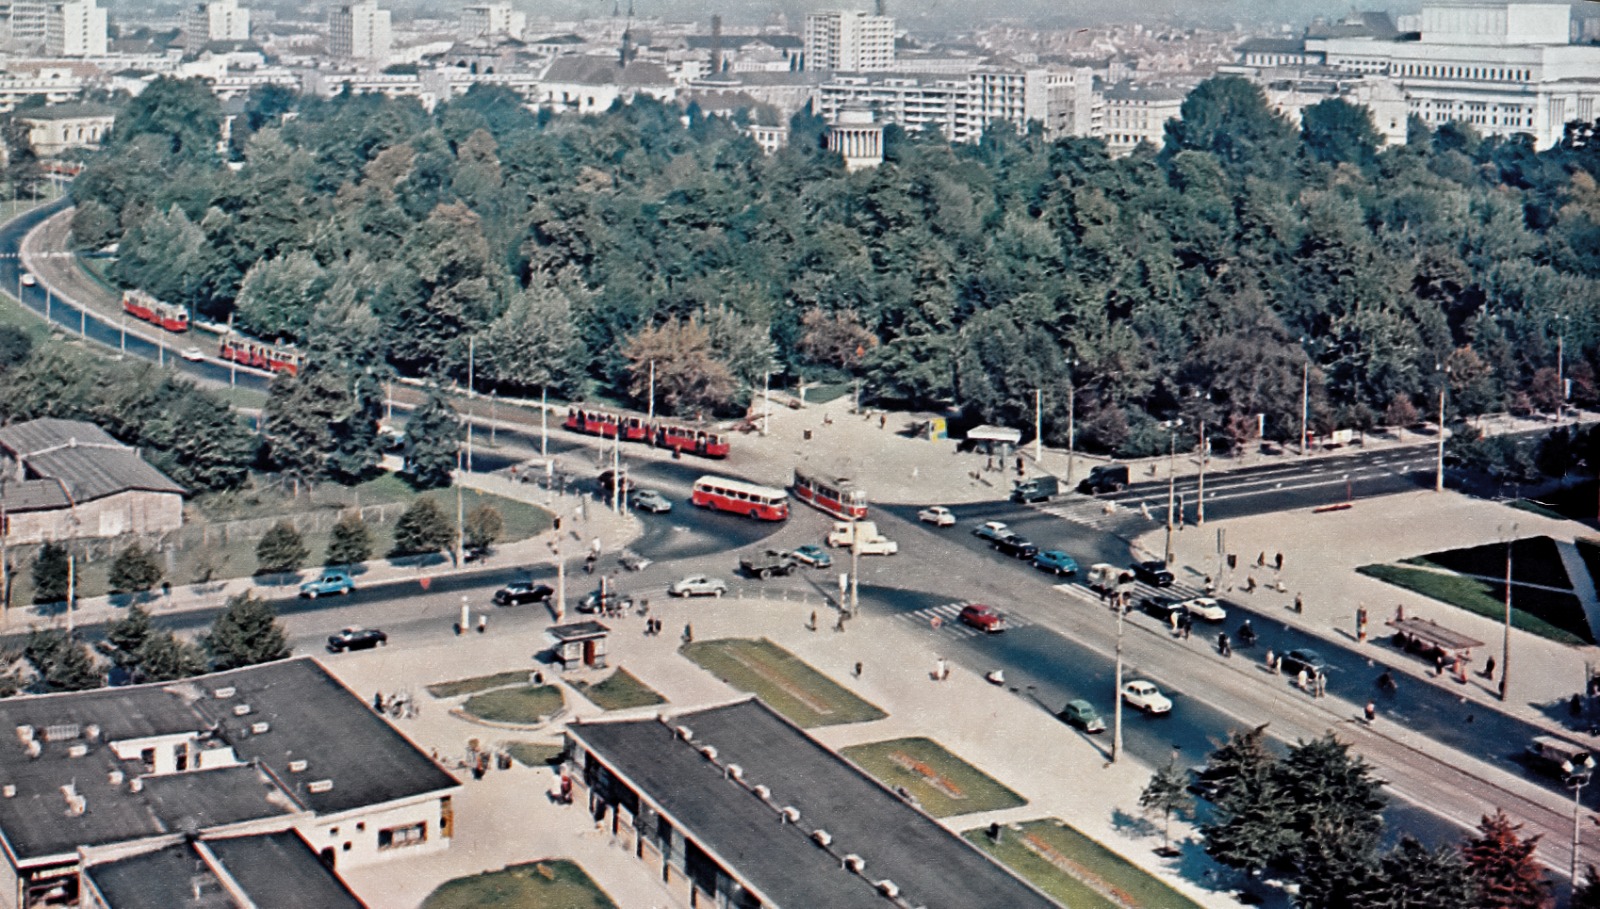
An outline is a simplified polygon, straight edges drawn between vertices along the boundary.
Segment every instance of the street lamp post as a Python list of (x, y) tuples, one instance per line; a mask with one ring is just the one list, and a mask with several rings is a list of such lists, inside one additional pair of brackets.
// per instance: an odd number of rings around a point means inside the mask
[(1117, 616), (1117, 632), (1115, 656), (1114, 693), (1114, 709), (1113, 736), (1110, 763), (1116, 763), (1122, 750), (1122, 725), (1123, 643), (1124, 619), (1126, 611), (1124, 601), (1128, 595), (1126, 590), (1120, 585), (1112, 600)]
[(1163, 553), (1163, 559), (1170, 560), (1170, 555), (1172, 551), (1172, 539), (1175, 498), (1175, 444), (1177, 423), (1171, 426), (1171, 432), (1169, 436), (1169, 481), (1167, 511), (1165, 547)]
[(857, 519), (852, 509), (850, 525), (851, 537), (851, 567), (849, 581), (849, 615), (853, 618), (856, 614), (858, 603), (859, 552), (859, 536), (857, 532)]
[(1442, 492), (1444, 488), (1445, 421), (1445, 405), (1449, 371), (1440, 364), (1435, 370), (1441, 373), (1440, 380), (1438, 432), (1439, 436), (1437, 448), (1436, 479), (1436, 492)]
[(1509, 695), (1509, 664), (1512, 618), (1512, 581), (1513, 549), (1518, 527), (1517, 523), (1512, 523), (1507, 531), (1503, 524), (1501, 528), (1503, 538), (1506, 542), (1505, 590), (1504, 606), (1503, 649), (1500, 670), (1501, 674), (1498, 687), (1499, 698), (1505, 702)]
[(1204, 480), (1208, 449), (1204, 417), (1199, 420), (1199, 460), (1197, 488), (1197, 525), (1204, 525)]
[(1034, 457), (1035, 463), (1039, 464), (1042, 460), (1042, 389), (1035, 388), (1035, 434)]
[(1074, 466), (1075, 446), (1075, 381), (1073, 373), (1075, 366), (1075, 360), (1068, 363), (1068, 430), (1067, 434), (1068, 448), (1068, 456), (1066, 472), (1066, 479), (1069, 487), (1071, 486)]
[(1309, 359), (1302, 364), (1302, 396), (1299, 447), (1300, 453), (1303, 457), (1308, 454), (1308, 443), (1307, 439), (1308, 421), (1309, 375)]
[(1572, 885), (1576, 888), (1578, 884), (1579, 855), (1581, 835), (1580, 819), (1581, 797), (1581, 789), (1589, 782), (1596, 763), (1591, 755), (1585, 754), (1581, 763), (1575, 765), (1569, 760), (1562, 762), (1561, 767), (1566, 783), (1574, 792), (1572, 840), (1570, 875)]

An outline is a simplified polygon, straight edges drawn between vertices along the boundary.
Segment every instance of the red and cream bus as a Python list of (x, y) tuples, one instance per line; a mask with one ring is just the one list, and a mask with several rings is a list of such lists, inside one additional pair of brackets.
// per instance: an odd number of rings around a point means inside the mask
[(728, 435), (701, 426), (661, 420), (652, 422), (643, 416), (622, 411), (613, 411), (579, 404), (570, 407), (562, 426), (569, 430), (610, 439), (621, 437), (622, 441), (647, 443), (653, 446), (710, 458), (726, 458), (731, 448)]
[(789, 515), (788, 498), (784, 490), (756, 485), (737, 480), (707, 475), (700, 478), (694, 483), (691, 500), (696, 506), (721, 510), (764, 520), (775, 521), (785, 520)]
[(865, 518), (867, 513), (867, 501), (865, 492), (856, 486), (848, 478), (827, 479), (811, 476), (797, 469), (794, 472), (793, 488), (797, 498), (824, 512), (844, 520)]
[(727, 435), (700, 428), (660, 421), (653, 426), (653, 444), (659, 447), (682, 451), (710, 458), (726, 458), (730, 451), (730, 444)]
[(189, 315), (187, 309), (179, 305), (163, 302), (140, 290), (132, 289), (124, 292), (122, 302), (124, 311), (137, 318), (155, 325), (174, 333), (186, 332), (189, 327)]
[(569, 430), (610, 438), (620, 437), (625, 441), (645, 441), (650, 437), (645, 419), (634, 415), (572, 405), (563, 424)]
[(254, 368), (292, 375), (296, 375), (304, 362), (304, 355), (291, 345), (273, 345), (237, 336), (227, 336), (222, 339), (219, 355), (221, 359)]

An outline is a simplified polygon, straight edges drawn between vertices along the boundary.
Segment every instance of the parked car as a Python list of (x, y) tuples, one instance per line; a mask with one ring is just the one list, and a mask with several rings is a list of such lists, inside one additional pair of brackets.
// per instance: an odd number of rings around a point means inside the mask
[(1069, 576), (1074, 575), (1079, 571), (1079, 566), (1071, 556), (1060, 550), (1042, 550), (1036, 554), (1033, 560), (1033, 565), (1040, 570), (1050, 572), (1058, 576)]
[(191, 345), (183, 348), (180, 352), (180, 356), (185, 360), (193, 362), (204, 360), (204, 354), (200, 347)]
[(949, 509), (943, 506), (930, 506), (919, 511), (917, 516), (920, 521), (942, 528), (952, 526), (956, 523), (955, 517)]
[(1552, 776), (1593, 771), (1594, 759), (1588, 748), (1551, 736), (1541, 735), (1534, 737), (1526, 748), (1526, 753), (1529, 763), (1538, 771)]
[(1076, 699), (1067, 703), (1058, 716), (1062, 721), (1090, 733), (1102, 732), (1106, 727), (1105, 721), (1090, 703), (1081, 699)]
[(590, 614), (626, 612), (633, 607), (633, 598), (620, 592), (613, 588), (595, 590), (585, 597), (576, 607), (578, 612)]
[(961, 623), (987, 633), (997, 633), (1005, 630), (1007, 626), (1005, 618), (992, 607), (982, 604), (969, 604), (960, 611), (958, 618)]
[(1175, 578), (1164, 561), (1155, 560), (1132, 563), (1130, 567), (1136, 580), (1143, 582), (1155, 587), (1162, 587), (1171, 586), (1174, 582)]
[(1122, 695), (1126, 703), (1148, 714), (1155, 715), (1170, 713), (1173, 704), (1153, 682), (1141, 679), (1128, 682), (1123, 686)]
[(727, 593), (727, 584), (724, 580), (703, 575), (691, 575), (673, 583), (668, 590), (670, 595), (679, 597), (700, 596), (711, 596), (720, 597)]
[(387, 635), (381, 630), (356, 627), (348, 627), (329, 637), (327, 643), (327, 648), (330, 652), (337, 653), (352, 650), (370, 649), (387, 644)]
[(37, 285), (37, 279), (32, 273), (24, 273), (21, 277), (21, 281), (22, 285), (31, 287)]
[(1223, 622), (1227, 616), (1226, 610), (1216, 599), (1209, 597), (1199, 597), (1186, 600), (1179, 604), (1190, 615), (1215, 623)]
[(1034, 544), (1020, 536), (1015, 534), (995, 540), (992, 544), (995, 549), (1003, 554), (1020, 559), (1031, 559), (1038, 554), (1039, 548)]
[(987, 540), (993, 541), (1003, 538), (1013, 533), (1005, 523), (991, 520), (980, 525), (973, 530), (974, 535)]
[(651, 489), (640, 489), (633, 494), (632, 501), (633, 507), (637, 510), (646, 511), (657, 514), (668, 513), (672, 510), (672, 502), (658, 491)]
[(608, 468), (599, 474), (597, 480), (600, 488), (609, 496), (620, 486), (620, 491), (624, 496), (636, 488), (626, 469), (616, 470)]
[(1183, 603), (1172, 598), (1147, 596), (1140, 599), (1139, 606), (1142, 611), (1166, 623), (1170, 622), (1174, 613), (1181, 617), (1184, 608)]
[(1279, 671), (1290, 676), (1297, 676), (1300, 671), (1304, 670), (1310, 678), (1314, 679), (1326, 671), (1326, 664), (1322, 657), (1314, 650), (1308, 648), (1292, 649), (1279, 657)]
[(342, 595), (352, 593), (354, 589), (353, 581), (349, 573), (343, 570), (326, 570), (317, 578), (305, 582), (300, 586), (299, 595), (304, 598), (315, 599), (320, 596), (333, 595)]
[(493, 601), (498, 605), (522, 605), (527, 603), (548, 601), (555, 591), (549, 585), (527, 581), (514, 581), (494, 592)]
[(806, 544), (793, 549), (792, 554), (795, 559), (814, 568), (829, 568), (832, 564), (831, 555), (821, 547), (813, 544)]

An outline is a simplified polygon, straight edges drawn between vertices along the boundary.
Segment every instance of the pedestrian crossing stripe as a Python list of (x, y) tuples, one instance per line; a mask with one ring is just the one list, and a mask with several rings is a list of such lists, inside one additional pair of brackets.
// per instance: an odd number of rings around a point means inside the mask
[[(948, 631), (962, 637), (980, 636), (985, 633), (957, 621), (961, 610), (971, 604), (971, 600), (946, 603), (897, 614), (897, 618), (908, 621), (913, 624), (942, 631)], [(1033, 623), (1024, 618), (1007, 612), (1005, 616), (1008, 626), (1013, 628), (1024, 627)]]

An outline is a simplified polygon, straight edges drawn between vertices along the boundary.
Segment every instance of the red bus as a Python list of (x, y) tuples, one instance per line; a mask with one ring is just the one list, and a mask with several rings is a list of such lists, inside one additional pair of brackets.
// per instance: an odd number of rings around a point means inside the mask
[(304, 355), (291, 345), (275, 345), (235, 336), (222, 338), (219, 355), (221, 359), (232, 361), (240, 365), (295, 376), (304, 362)]
[(717, 459), (728, 457), (731, 447), (727, 435), (704, 429), (661, 421), (657, 421), (653, 428), (653, 445)]
[(831, 480), (814, 477), (795, 469), (793, 487), (797, 498), (824, 512), (844, 520), (865, 518), (867, 513), (866, 493), (846, 478)]
[(787, 519), (789, 512), (787, 494), (781, 489), (766, 487), (731, 479), (707, 475), (700, 478), (694, 483), (691, 500), (696, 506), (721, 510), (769, 521), (781, 521)]
[(646, 441), (649, 436), (648, 428), (644, 419), (635, 415), (623, 414), (575, 405), (570, 407), (564, 425), (568, 430), (615, 439), (620, 434), (623, 441)]
[(189, 315), (186, 308), (161, 301), (140, 290), (133, 289), (124, 291), (122, 302), (124, 311), (140, 319), (175, 333), (188, 331), (189, 326)]

